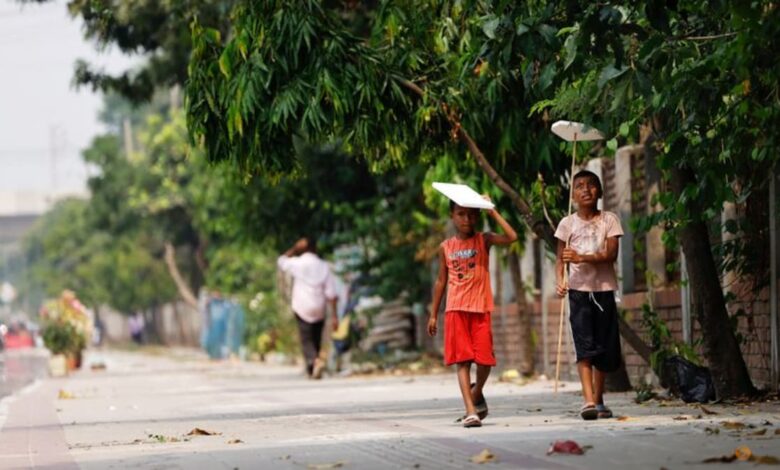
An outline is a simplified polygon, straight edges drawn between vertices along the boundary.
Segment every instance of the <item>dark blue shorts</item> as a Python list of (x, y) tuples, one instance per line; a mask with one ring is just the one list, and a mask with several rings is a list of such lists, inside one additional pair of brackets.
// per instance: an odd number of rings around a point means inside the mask
[(603, 372), (612, 372), (618, 369), (621, 363), (621, 350), (614, 291), (588, 292), (569, 290), (570, 314), (570, 319), (577, 359), (577, 363), (588, 358), (594, 367)]

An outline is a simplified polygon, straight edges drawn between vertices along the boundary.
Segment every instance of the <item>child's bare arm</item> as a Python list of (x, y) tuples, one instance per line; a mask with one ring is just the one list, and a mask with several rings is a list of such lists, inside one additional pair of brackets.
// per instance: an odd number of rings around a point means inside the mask
[(488, 245), (507, 245), (512, 243), (518, 239), (517, 233), (511, 226), (495, 209), (491, 209), (488, 213), (497, 223), (503, 232), (503, 234), (491, 233), (486, 234)]
[(448, 271), (443, 247), (441, 247), (439, 253), (439, 271), (437, 279), (434, 285), (433, 298), (427, 327), (427, 331), (430, 336), (435, 336), (437, 332), (437, 323), (439, 310), (446, 286), (448, 274)]
[(556, 292), (561, 297), (565, 296), (566, 294), (567, 287), (564, 282), (564, 277), (565, 263), (563, 257), (563, 253), (567, 250), (566, 245), (562, 240), (558, 239), (557, 241), (556, 260), (555, 270), (556, 274)]
[(604, 249), (596, 253), (590, 254), (579, 254), (574, 250), (570, 248), (563, 249), (562, 257), (563, 261), (569, 263), (590, 263), (594, 264), (603, 263), (614, 263), (617, 258), (619, 247), (619, 237), (609, 237), (606, 241), (606, 245)]

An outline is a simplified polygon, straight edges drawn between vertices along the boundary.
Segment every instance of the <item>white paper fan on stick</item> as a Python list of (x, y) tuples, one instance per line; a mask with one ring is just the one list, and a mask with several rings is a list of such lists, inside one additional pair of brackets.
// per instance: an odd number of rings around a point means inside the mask
[[(572, 149), (572, 153), (571, 170), (569, 174), (569, 199), (568, 214), (572, 213), (572, 180), (575, 169), (577, 150), (577, 142), (586, 141), (603, 140), (605, 137), (599, 130), (582, 123), (570, 121), (557, 121), (551, 127), (551, 131), (566, 141), (573, 142)], [(568, 301), (568, 291), (566, 297), (561, 301), (560, 306), (559, 329), (558, 336), (554, 388), (554, 393), (557, 393), (559, 380), (564, 314)], [(566, 267), (567, 263), (564, 268), (563, 283), (567, 285), (568, 279), (568, 270)], [(566, 248), (570, 248), (568, 239), (566, 243)]]
[(491, 202), (486, 200), (477, 192), (467, 185), (450, 183), (433, 182), (432, 187), (462, 207), (484, 209), (492, 209), (496, 206)]
[(551, 128), (552, 132), (567, 141), (584, 141), (603, 140), (605, 137), (599, 130), (582, 123), (570, 121), (565, 121), (561, 120), (554, 123)]

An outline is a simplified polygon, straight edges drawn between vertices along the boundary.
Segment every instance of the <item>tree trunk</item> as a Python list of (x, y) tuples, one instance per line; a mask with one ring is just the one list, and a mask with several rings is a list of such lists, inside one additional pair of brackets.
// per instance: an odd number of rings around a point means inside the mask
[(169, 273), (175, 284), (182, 299), (193, 308), (197, 310), (199, 308), (197, 299), (179, 271), (175, 258), (175, 247), (169, 242), (165, 242), (165, 250), (164, 259)]
[(508, 262), (516, 299), (520, 327), (518, 341), (520, 345), (521, 356), (520, 361), (520, 372), (525, 376), (529, 376), (533, 375), (535, 370), (534, 355), (534, 348), (531, 323), (531, 317), (525, 295), (525, 291), (522, 279), (522, 275), (520, 259), (515, 251), (509, 249), (508, 258)]
[[(730, 398), (751, 395), (756, 392), (751, 380), (734, 333), (731, 327), (717, 268), (712, 253), (709, 236), (709, 231), (705, 223), (696, 217), (703, 212), (694, 199), (687, 199), (687, 211), (695, 218), (683, 226), (679, 231), (679, 237), (686, 259), (692, 295), (692, 310), (701, 327), (704, 341), (704, 355), (708, 362), (719, 398)], [(696, 176), (690, 167), (672, 167), (671, 172), (671, 181), (673, 190), (679, 201), (685, 189), (689, 186), (697, 184)]]

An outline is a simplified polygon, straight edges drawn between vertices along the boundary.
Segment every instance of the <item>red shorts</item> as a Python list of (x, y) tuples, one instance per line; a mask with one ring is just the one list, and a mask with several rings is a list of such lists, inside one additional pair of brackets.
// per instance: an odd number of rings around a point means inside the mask
[(457, 311), (450, 311), (445, 313), (444, 334), (444, 358), (447, 365), (464, 362), (473, 362), (479, 365), (496, 366), (496, 361), (494, 353), (490, 313), (480, 313)]

